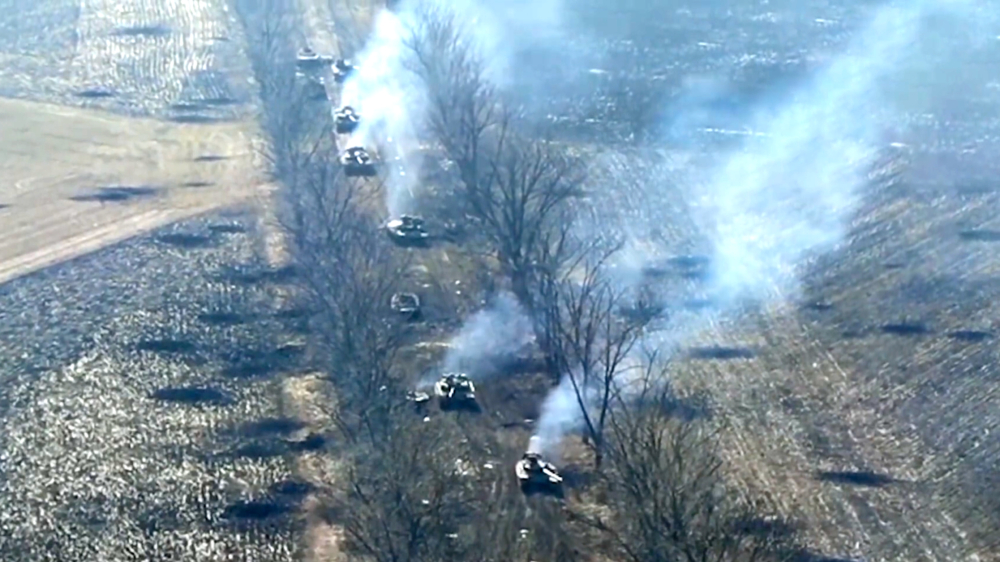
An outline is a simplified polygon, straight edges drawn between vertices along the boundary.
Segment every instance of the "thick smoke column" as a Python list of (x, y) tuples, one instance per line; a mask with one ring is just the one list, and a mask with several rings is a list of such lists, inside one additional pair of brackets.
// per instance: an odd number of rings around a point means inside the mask
[(421, 40), (421, 30), (428, 18), (454, 17), (465, 42), (484, 62), (487, 78), (500, 87), (509, 86), (516, 55), (525, 48), (549, 47), (554, 51), (558, 42), (563, 0), (401, 0), (392, 10), (384, 9), (377, 16), (372, 34), (363, 50), (356, 56), (357, 70), (344, 84), (341, 101), (357, 110), (361, 122), (347, 145), (371, 148), (378, 144), (390, 152), (381, 156), (393, 166), (386, 185), (388, 211), (394, 216), (413, 211), (411, 207), (422, 161), (420, 149), (421, 133), (427, 117), (427, 94), (425, 86), (413, 70), (411, 42)]
[(442, 365), (443, 372), (465, 372), (475, 379), (493, 374), (498, 368), (502, 368), (504, 362), (516, 357), (532, 343), (533, 327), (529, 318), (514, 296), (507, 293), (501, 293), (490, 306), (479, 311), (470, 318), (452, 340)]
[(419, 152), (412, 146), (425, 115), (426, 99), (423, 87), (418, 78), (406, 68), (409, 52), (406, 42), (417, 25), (414, 12), (404, 7), (396, 12), (384, 10), (377, 16), (372, 34), (365, 48), (357, 57), (358, 70), (345, 82), (342, 92), (342, 103), (355, 109), (360, 117), (359, 126), (351, 136), (348, 145), (369, 148), (379, 144), (390, 152), (381, 157), (397, 165), (388, 176), (386, 188), (387, 195), (386, 204), (390, 215), (395, 216), (409, 211), (418, 170), (420, 166)]
[[(833, 60), (806, 85), (793, 92), (774, 111), (758, 111), (753, 120), (754, 129), (763, 133), (721, 157), (718, 164), (698, 176), (705, 179), (692, 192), (704, 193), (692, 217), (714, 244), (708, 289), (721, 314), (734, 311), (742, 300), (771, 302), (788, 298), (798, 287), (797, 268), (812, 255), (831, 249), (843, 241), (847, 225), (882, 140), (876, 115), (893, 111), (889, 87), (905, 84), (916, 73), (946, 73), (948, 69), (912, 61), (920, 46), (922, 28), (932, 17), (964, 16), (970, 1), (920, 1), (905, 7), (881, 7), (844, 52)], [(580, 409), (572, 386), (565, 379), (545, 401), (537, 433), (547, 453), (556, 452), (560, 437), (580, 424)], [(703, 327), (704, 318), (684, 318), (667, 330), (670, 341), (650, 342), (646, 344), (683, 344)], [(686, 116), (675, 116), (674, 122), (685, 122)]]

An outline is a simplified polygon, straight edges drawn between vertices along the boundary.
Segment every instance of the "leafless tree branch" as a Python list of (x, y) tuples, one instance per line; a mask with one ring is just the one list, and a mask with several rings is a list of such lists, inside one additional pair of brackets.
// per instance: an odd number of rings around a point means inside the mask
[(718, 451), (720, 425), (713, 421), (686, 422), (671, 416), (676, 399), (664, 382), (665, 372), (649, 366), (632, 400), (619, 402), (610, 414), (606, 445), (607, 463), (601, 484), (607, 492), (609, 513), (574, 511), (574, 519), (600, 531), (611, 539), (619, 556), (632, 561), (683, 561), (756, 562), (785, 559), (792, 550), (790, 540), (783, 532), (787, 527), (777, 520), (755, 525), (751, 521), (759, 521), (757, 506), (725, 485), (721, 458)]

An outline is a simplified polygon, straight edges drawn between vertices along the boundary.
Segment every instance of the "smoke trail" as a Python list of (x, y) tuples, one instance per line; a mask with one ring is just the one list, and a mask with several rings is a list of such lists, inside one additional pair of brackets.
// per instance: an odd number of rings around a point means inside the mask
[(412, 211), (413, 191), (421, 162), (420, 153), (413, 145), (426, 110), (426, 96), (422, 85), (414, 74), (409, 71), (406, 64), (409, 53), (406, 41), (416, 28), (415, 13), (406, 7), (411, 3), (406, 3), (396, 12), (384, 10), (377, 16), (372, 34), (364, 49), (357, 55), (357, 71), (345, 81), (341, 95), (343, 104), (354, 108), (360, 116), (359, 125), (348, 141), (348, 146), (360, 146), (370, 149), (378, 142), (388, 153), (381, 157), (393, 165), (386, 187), (386, 204), (390, 215), (395, 216)]
[[(560, 450), (559, 446), (564, 435), (577, 429), (581, 424), (581, 409), (577, 394), (569, 376), (564, 375), (555, 389), (551, 391), (544, 401), (541, 407), (541, 414), (536, 426), (535, 432), (530, 441), (533, 451), (549, 458), (551, 462), (558, 462)], [(580, 391), (586, 393), (586, 389), (580, 387)]]
[(490, 306), (479, 311), (467, 320), (459, 332), (452, 340), (442, 364), (442, 372), (465, 372), (471, 377), (479, 379), (490, 376), (503, 369), (506, 363), (516, 359), (532, 343), (533, 333), (530, 319), (513, 295), (506, 293), (501, 293)]
[[(929, 39), (924, 33), (931, 17), (964, 17), (971, 2), (921, 1), (902, 7), (881, 7), (843, 53), (835, 58), (805, 86), (790, 93), (776, 110), (758, 110), (751, 123), (762, 134), (746, 140), (745, 145), (721, 155), (717, 164), (699, 175), (705, 180), (692, 191), (702, 193), (692, 217), (714, 245), (708, 284), (710, 295), (722, 314), (733, 312), (743, 300), (770, 302), (789, 298), (798, 288), (797, 269), (813, 255), (834, 248), (844, 240), (846, 225), (856, 206), (881, 139), (877, 116), (892, 110), (892, 86), (908, 83), (915, 73), (925, 76), (947, 72), (949, 67), (927, 64), (926, 59), (914, 62), (922, 42)], [(571, 386), (564, 380), (546, 400), (537, 433), (548, 453), (556, 449), (561, 436), (579, 425), (580, 409)], [(673, 320), (667, 335), (645, 343), (674, 346), (697, 334), (706, 318), (688, 316)], [(682, 122), (689, 117), (677, 116), (673, 122)]]
[[(391, 215), (413, 212), (415, 190), (422, 162), (419, 137), (427, 116), (427, 91), (411, 67), (411, 41), (419, 41), (422, 27), (428, 17), (452, 17), (464, 36), (463, 41), (485, 62), (486, 78), (500, 87), (512, 87), (515, 57), (525, 49), (547, 46), (551, 52), (557, 49), (563, 0), (402, 0), (392, 10), (384, 9), (377, 16), (372, 34), (364, 48), (357, 56), (358, 71), (344, 83), (341, 101), (357, 110), (360, 118), (359, 127), (349, 140), (349, 145), (370, 148), (378, 142), (388, 153), (381, 156), (393, 167), (386, 186), (386, 205)], [(522, 81), (517, 88), (525, 88)]]

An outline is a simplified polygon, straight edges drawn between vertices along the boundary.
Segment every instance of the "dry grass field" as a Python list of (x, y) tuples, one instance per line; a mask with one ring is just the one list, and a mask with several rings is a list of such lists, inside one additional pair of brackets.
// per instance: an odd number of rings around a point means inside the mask
[[(695, 343), (741, 350), (732, 358), (686, 359), (677, 363), (676, 380), (681, 392), (709, 391), (719, 412), (731, 420), (725, 451), (733, 478), (768, 497), (778, 511), (800, 521), (809, 546), (822, 555), (871, 560), (1000, 561), (998, 484), (1000, 378), (996, 367), (997, 257), (999, 195), (993, 185), (996, 172), (973, 155), (956, 157), (954, 148), (921, 155), (903, 180), (866, 195), (866, 204), (854, 217), (847, 247), (807, 268), (803, 295), (732, 325), (708, 325)], [(249, 115), (248, 65), (226, 1), (85, 2), (0, 0), (0, 94), (17, 99), (0, 99), (0, 283), (193, 215), (268, 198), (253, 150), (259, 134)], [(217, 422), (191, 414), (101, 409), (115, 390), (103, 377), (126, 377), (132, 383), (119, 398), (140, 404), (147, 389), (126, 360), (108, 352), (51, 369), (48, 383), (24, 376), (16, 389), (0, 391), (0, 405), (17, 396), (23, 408), (4, 423), (25, 465), (10, 473), (6, 501), (45, 497), (53, 506), (36, 505), (30, 513), (52, 514), (64, 501), (35, 493), (67, 473), (47, 474), (36, 463), (73, 459), (73, 464), (124, 479), (130, 467), (91, 462), (86, 441), (67, 439), (65, 450), (49, 446), (50, 435), (123, 430), (140, 423), (161, 432), (196, 433)], [(350, 55), (359, 37), (340, 38), (370, 24), (364, 0), (299, 0), (304, 37), (320, 53)], [(333, 391), (312, 373), (260, 385), (256, 415), (292, 415), (317, 432), (324, 428)], [(665, 189), (658, 204), (676, 215), (663, 234), (682, 252), (693, 234), (683, 206), (692, 195)], [(650, 205), (645, 194), (628, 192), (623, 170), (609, 170), (618, 188), (605, 212), (626, 220)], [(298, 457), (297, 470), (310, 483), (320, 487), (336, 476), (337, 460), (312, 452)], [(255, 471), (277, 479), (281, 468), (240, 461), (223, 495), (227, 501), (243, 496)], [(307, 550), (316, 561), (334, 559), (336, 530), (319, 526), (307, 533)], [(219, 473), (197, 469), (171, 471), (169, 487), (182, 497), (191, 483), (208, 487)], [(203, 548), (191, 543), (174, 550), (199, 559), (233, 554), (208, 535)], [(447, 266), (447, 254), (436, 249), (426, 265), (445, 286), (460, 274)], [(119, 552), (114, 541), (85, 553), (109, 559), (147, 559), (151, 552)], [(276, 228), (265, 228), (267, 256), (275, 266), (286, 260)], [(177, 461), (158, 452), (129, 460), (150, 473)], [(120, 325), (167, 325), (177, 319), (130, 312)], [(98, 425), (64, 419), (63, 406), (100, 421)], [(207, 123), (179, 123), (194, 105)], [(226, 424), (237, 424), (245, 411), (221, 414)], [(51, 518), (33, 532), (49, 533), (61, 519)], [(37, 411), (23, 405), (51, 396)], [(125, 515), (115, 529), (133, 532)], [(280, 408), (268, 401), (282, 389)], [(997, 147), (987, 143), (978, 148), (980, 156)], [(265, 226), (273, 226), (274, 216), (265, 209)], [(286, 559), (292, 552), (281, 551), (269, 559)], [(149, 372), (168, 370), (151, 362)]]
[[(779, 511), (801, 522), (805, 540), (817, 553), (854, 560), (997, 560), (999, 504), (993, 496), (999, 480), (996, 404), (1000, 403), (1000, 382), (996, 367), (997, 239), (996, 166), (985, 157), (995, 145), (989, 130), (962, 153), (943, 153), (937, 145), (947, 141), (936, 135), (897, 163), (899, 176), (884, 175), (860, 195), (863, 203), (849, 220), (847, 237), (839, 249), (803, 266), (800, 291), (765, 309), (730, 321), (683, 321), (709, 302), (699, 301), (699, 283), (681, 279), (669, 281), (670, 309), (688, 336), (672, 370), (681, 393), (708, 392), (718, 413), (729, 422), (724, 449), (731, 472), (740, 483), (770, 499)], [(698, 195), (680, 186), (659, 186), (651, 192), (642, 178), (651, 173), (680, 178), (693, 156), (680, 152), (655, 158), (658, 168), (650, 171), (633, 155), (613, 155), (601, 161), (606, 173), (619, 179), (619, 189), (594, 205), (593, 216), (609, 229), (621, 228), (620, 220), (646, 229), (640, 202), (652, 203), (673, 219), (658, 226), (659, 242), (680, 255), (697, 250), (697, 236), (686, 205)]]
[(205, 124), (178, 124), (149, 119), (124, 117), (108, 113), (14, 100), (0, 100), (0, 125), (5, 133), (0, 141), (0, 165), (5, 181), (0, 188), (0, 228), (5, 233), (0, 245), (0, 282), (182, 218), (252, 199), (260, 180), (253, 168), (252, 127), (241, 123)]

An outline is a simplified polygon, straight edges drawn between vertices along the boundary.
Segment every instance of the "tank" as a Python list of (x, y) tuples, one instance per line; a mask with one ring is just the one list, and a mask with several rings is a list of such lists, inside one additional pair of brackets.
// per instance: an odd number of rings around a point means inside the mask
[(322, 58), (315, 51), (308, 47), (304, 47), (298, 51), (296, 58), (296, 65), (301, 69), (312, 69), (319, 68), (324, 62)]
[(335, 129), (338, 134), (349, 134), (356, 130), (359, 124), (359, 117), (355, 111), (351, 106), (345, 106), (334, 112)]
[(334, 78), (337, 83), (342, 83), (348, 79), (356, 70), (356, 68), (349, 60), (343, 59), (337, 59), (332, 63), (331, 68)]
[(438, 398), (441, 408), (446, 410), (460, 408), (477, 408), (475, 385), (465, 373), (446, 373), (437, 382), (434, 387), (435, 394)]
[(422, 218), (409, 215), (402, 215), (396, 219), (391, 220), (386, 223), (385, 227), (388, 234), (394, 241), (400, 244), (414, 244), (425, 243), (429, 237), (426, 227), (426, 223)]
[(370, 177), (376, 175), (377, 172), (373, 161), (370, 155), (364, 148), (358, 147), (352, 147), (345, 150), (340, 158), (340, 162), (344, 169), (345, 173), (348, 177)]
[(530, 451), (525, 453), (515, 466), (515, 474), (524, 492), (529, 493), (538, 491), (547, 492), (559, 492), (563, 483), (563, 479), (554, 465), (544, 460), (540, 453)]
[(421, 306), (420, 299), (416, 294), (410, 293), (397, 293), (392, 296), (390, 304), (393, 311), (409, 319), (415, 319), (420, 316)]

